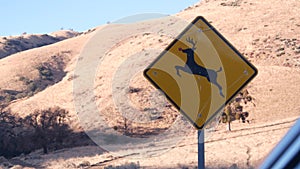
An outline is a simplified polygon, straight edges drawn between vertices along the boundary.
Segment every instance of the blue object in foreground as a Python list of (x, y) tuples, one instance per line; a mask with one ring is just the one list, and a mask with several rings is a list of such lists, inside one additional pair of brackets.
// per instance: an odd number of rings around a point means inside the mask
[(284, 137), (272, 151), (259, 168), (264, 169), (276, 168), (281, 169), (285, 168), (290, 169), (300, 169), (300, 120), (299, 118), (293, 127), (292, 127)]

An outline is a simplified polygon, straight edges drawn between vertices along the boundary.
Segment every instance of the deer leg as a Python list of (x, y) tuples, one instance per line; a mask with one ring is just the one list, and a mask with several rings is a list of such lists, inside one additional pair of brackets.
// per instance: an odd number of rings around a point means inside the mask
[(185, 67), (179, 66), (175, 66), (176, 72), (179, 77), (181, 77), (181, 73), (180, 75), (179, 70), (185, 71)]
[(223, 97), (225, 97), (222, 91), (222, 89), (221, 85), (220, 85), (216, 82), (211, 82), (214, 84), (218, 87), (220, 95)]
[(218, 87), (220, 95), (223, 97), (225, 97), (222, 91), (222, 89), (221, 85), (217, 83), (217, 77), (216, 73), (212, 74), (211, 77), (209, 76), (207, 76), (207, 80)]

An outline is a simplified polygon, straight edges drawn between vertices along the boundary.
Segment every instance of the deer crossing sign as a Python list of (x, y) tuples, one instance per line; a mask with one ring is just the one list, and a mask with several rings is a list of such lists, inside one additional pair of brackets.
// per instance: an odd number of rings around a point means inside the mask
[(157, 88), (163, 91), (168, 99), (197, 129), (201, 129), (212, 120), (233, 97), (247, 84), (257, 75), (257, 69), (248, 61), (207, 21), (202, 17), (197, 17), (158, 57), (158, 58), (149, 65), (144, 72), (144, 76)]

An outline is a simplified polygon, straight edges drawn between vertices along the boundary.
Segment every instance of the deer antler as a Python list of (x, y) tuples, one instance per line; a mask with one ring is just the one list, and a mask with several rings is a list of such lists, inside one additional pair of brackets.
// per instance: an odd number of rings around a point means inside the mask
[(192, 48), (194, 51), (196, 48), (196, 43), (198, 43), (191, 38), (189, 37), (185, 40), (188, 42), (192, 44), (193, 45)]

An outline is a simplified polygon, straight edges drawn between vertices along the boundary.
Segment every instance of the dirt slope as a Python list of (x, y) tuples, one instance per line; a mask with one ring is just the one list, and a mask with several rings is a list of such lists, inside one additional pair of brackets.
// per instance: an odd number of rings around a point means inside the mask
[[(206, 0), (196, 4), (175, 15), (190, 21), (200, 14), (213, 24), (231, 43), (257, 66), (259, 73), (257, 77), (249, 86), (249, 92), (254, 96), (256, 105), (246, 105), (245, 109), (250, 112), (250, 124), (234, 122), (232, 128), (233, 132), (227, 132), (224, 125), (218, 126), (215, 132), (210, 133), (210, 137), (206, 139), (206, 163), (208, 168), (246, 168), (257, 167), (261, 161), (294, 123), (300, 114), (299, 101), (300, 67), (300, 15), (300, 2), (296, 0), (284, 2), (277, 0), (262, 1), (250, 0), (218, 0), (210, 1)], [(45, 62), (58, 63), (52, 56), (56, 56), (61, 59), (64, 75), (60, 80), (33, 95), (14, 100), (9, 106), (13, 111), (23, 116), (35, 109), (51, 107), (56, 105), (69, 110), (74, 115), (72, 126), (78, 130), (80, 127), (75, 113), (72, 83), (76, 77), (73, 73), (77, 59), (86, 42), (95, 34), (93, 32), (47, 46), (21, 52), (0, 60), (0, 85), (2, 92), (9, 91), (21, 92), (27, 87), (18, 79), (22, 76), (34, 79), (40, 75), (35, 66)], [(83, 147), (61, 150), (48, 155), (41, 155), (40, 150), (25, 157), (18, 157), (17, 159), (37, 167), (54, 168), (74, 168), (87, 160), (95, 168), (101, 168), (105, 165), (118, 165), (138, 161), (143, 168), (172, 168), (193, 167), (197, 165), (197, 144), (196, 131), (188, 134), (184, 140), (170, 151), (157, 157), (138, 159), (125, 158), (121, 157), (117, 159), (95, 147)], [(98, 95), (95, 99), (99, 107), (107, 110), (106, 116), (111, 125), (116, 125), (116, 118), (110, 91), (106, 89), (114, 70), (128, 57), (150, 46), (162, 49), (170, 42), (170, 38), (149, 34), (142, 34), (136, 37), (131, 37), (124, 41), (106, 54), (115, 59), (107, 60), (107, 67), (103, 67), (104, 72), (98, 72), (95, 79), (95, 90)], [(148, 106), (144, 96), (149, 96), (147, 92), (150, 85), (139, 76), (132, 81), (131, 85), (136, 88), (143, 86), (144, 90), (130, 95), (131, 99), (141, 107)], [(166, 123), (171, 123), (176, 114), (175, 110), (167, 110), (162, 114), (163, 120), (155, 124), (162, 126)], [(91, 59), (83, 68), (88, 68), (91, 64)], [(112, 65), (114, 69), (108, 66)], [(163, 42), (159, 41), (160, 37)]]
[(73, 31), (66, 30), (62, 30), (60, 31), (54, 32), (50, 34), (36, 35), (23, 33), (25, 34), (18, 36), (0, 37), (0, 59), (18, 52), (47, 45), (55, 43), (60, 41), (63, 40), (77, 36), (80, 33)]

